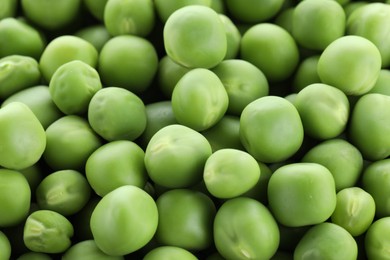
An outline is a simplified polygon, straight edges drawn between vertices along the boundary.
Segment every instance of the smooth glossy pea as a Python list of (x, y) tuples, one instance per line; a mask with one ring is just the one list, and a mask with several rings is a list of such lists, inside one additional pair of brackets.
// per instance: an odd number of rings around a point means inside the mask
[(52, 260), (52, 257), (45, 253), (42, 253), (30, 251), (25, 253), (24, 253), (17, 258), (16, 260)]
[(155, 9), (157, 14), (161, 20), (161, 21), (165, 23), (170, 15), (175, 11), (183, 7), (190, 5), (200, 5), (204, 6), (211, 7), (211, 4), (212, 0), (154, 0)]
[(365, 237), (364, 242), (364, 246), (366, 254), (369, 259), (388, 259), (390, 255), (387, 249), (390, 244), (389, 232), (390, 228), (390, 217), (384, 217), (376, 220), (372, 224), (367, 231)]
[(390, 83), (389, 85), (390, 79), (390, 70), (386, 69), (382, 69), (379, 74), (378, 78), (374, 86), (369, 92), (370, 93), (377, 93), (384, 94), (390, 96)]
[(317, 70), (317, 66), (320, 55), (311, 55), (300, 62), (293, 76), (293, 89), (296, 93), (303, 89), (305, 87), (311, 84), (317, 83), (321, 83), (321, 81), (318, 75)]
[(180, 247), (172, 246), (159, 246), (149, 251), (143, 258), (143, 260), (151, 260), (172, 259), (193, 260), (195, 260), (199, 259), (194, 255), (194, 254), (187, 250)]
[(83, 39), (89, 42), (95, 47), (98, 52), (100, 52), (102, 48), (109, 39), (110, 41), (111, 37), (112, 37), (104, 26), (104, 25), (99, 24), (97, 25), (93, 25), (81, 28), (76, 33), (75, 31), (74, 35)]
[(2, 7), (0, 13), (0, 19), (6, 18), (9, 17), (13, 17), (16, 13), (19, 3), (17, 0), (6, 0), (2, 2)]
[(242, 22), (252, 24), (260, 23), (269, 20), (275, 16), (281, 9), (283, 5), (284, 1), (282, 0), (268, 0), (264, 1), (246, 0), (241, 1), (231, 0), (227, 0), (226, 5), (227, 9), (234, 18)]
[(108, 255), (101, 251), (96, 244), (94, 240), (85, 240), (74, 244), (69, 248), (64, 253), (61, 258), (63, 260), (75, 260), (79, 259), (92, 260), (122, 260), (125, 258), (122, 256), (114, 256)]
[(83, 2), (88, 11), (97, 19), (100, 21), (103, 21), (104, 19), (104, 10), (105, 6), (108, 1), (109, 0), (83, 0)]
[(3, 259), (10, 259), (11, 253), (11, 245), (9, 240), (5, 234), (1, 231), (0, 232), (0, 258)]
[(219, 16), (222, 21), (225, 28), (227, 43), (227, 47), (226, 54), (224, 58), (225, 59), (233, 59), (237, 57), (238, 56), (241, 40), (241, 34), (237, 27), (234, 23), (227, 15), (223, 14), (219, 14)]

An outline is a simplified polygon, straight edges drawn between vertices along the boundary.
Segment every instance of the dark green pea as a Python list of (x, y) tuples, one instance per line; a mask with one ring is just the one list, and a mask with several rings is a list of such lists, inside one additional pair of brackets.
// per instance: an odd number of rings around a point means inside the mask
[(10, 259), (11, 253), (11, 245), (9, 240), (5, 234), (1, 231), (0, 232), (0, 259), (2, 259), (7, 260), (5, 259)]
[(97, 50), (99, 52), (107, 41), (112, 37), (107, 30), (103, 25), (97, 24), (99, 25), (93, 25), (86, 27), (81, 28), (81, 29), (74, 33), (74, 35), (79, 37), (91, 43)]
[(49, 254), (43, 253), (34, 252), (30, 251), (30, 252), (25, 253), (19, 256), (16, 260), (52, 260), (52, 257), (49, 256)]
[(109, 0), (83, 0), (83, 2), (89, 12), (97, 19), (101, 21), (103, 21), (104, 15), (104, 10), (105, 6), (108, 1)]
[(18, 0), (6, 0), (2, 2), (2, 7), (0, 10), (0, 19), (2, 19), (8, 17), (13, 17), (16, 13), (19, 2)]

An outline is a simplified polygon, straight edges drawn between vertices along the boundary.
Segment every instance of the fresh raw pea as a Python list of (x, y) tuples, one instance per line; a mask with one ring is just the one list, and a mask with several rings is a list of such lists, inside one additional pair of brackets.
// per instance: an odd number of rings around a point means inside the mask
[(144, 37), (150, 34), (154, 26), (155, 22), (155, 13), (153, 2), (153, 0), (134, 0), (130, 1), (124, 0), (108, 0), (104, 8), (104, 14), (103, 18), (104, 24), (108, 32), (113, 36), (123, 35), (128, 34), (140, 36)]
[(236, 58), (239, 52), (240, 45), (241, 39), (241, 34), (237, 27), (233, 22), (228, 16), (223, 14), (219, 14), (219, 16), (222, 21), (225, 28), (227, 43), (227, 48), (226, 53), (224, 59), (232, 59)]
[(115, 87), (105, 87), (96, 92), (94, 96), (91, 99), (88, 106), (88, 121), (93, 130), (103, 138), (108, 141), (121, 140), (127, 140), (132, 141), (139, 137), (142, 134), (146, 127), (147, 121), (146, 109), (144, 104), (140, 97), (125, 88)]
[(253, 24), (264, 22), (272, 18), (282, 9), (284, 1), (282, 0), (267, 0), (263, 1), (249, 0), (243, 0), (239, 1), (235, 0), (227, 0), (225, 3), (227, 9), (232, 16), (233, 17), (241, 22)]
[(364, 246), (366, 254), (369, 259), (388, 259), (389, 255), (388, 249), (390, 245), (390, 240), (388, 235), (390, 231), (390, 217), (385, 217), (377, 219), (373, 222), (367, 231), (365, 237), (364, 242)]
[(74, 244), (63, 254), (61, 259), (64, 260), (75, 260), (79, 259), (90, 260), (122, 260), (125, 258), (122, 256), (111, 256), (106, 254), (99, 249), (94, 240), (86, 240)]
[(320, 0), (313, 0), (309, 1), (301, 1), (294, 7), (292, 22), (292, 34), (297, 43), (305, 48), (322, 51), (332, 42), (338, 38), (344, 36), (346, 25), (346, 16), (342, 5), (336, 1)]
[(378, 3), (370, 3), (361, 8), (357, 9), (350, 14), (347, 21), (346, 30), (347, 34), (361, 36), (371, 41), (377, 46), (382, 58), (382, 68), (387, 68), (390, 64), (390, 47), (386, 44), (382, 44), (390, 40), (389, 34), (390, 30), (386, 25), (390, 22), (390, 4), (381, 3), (377, 2)]
[(37, 85), (40, 81), (41, 75), (38, 63), (34, 58), (28, 56), (18, 55), (10, 55), (0, 59), (0, 98), (4, 99), (17, 92), (24, 89)]
[[(0, 57), (5, 57), (11, 55), (18, 55), (29, 56), (38, 60), (40, 56), (44, 49), (46, 44), (45, 40), (38, 30), (26, 23), (13, 17), (9, 17), (0, 20)], [(16, 3), (18, 1), (12, 0)]]
[(46, 82), (49, 83), (54, 72), (62, 65), (70, 61), (74, 60), (78, 60), (82, 61), (95, 68), (97, 64), (98, 60), (98, 53), (95, 47), (89, 42), (79, 37), (72, 35), (62, 35), (57, 37), (50, 41), (44, 50), (40, 58), (39, 63), (40, 69), (43, 77)]
[(113, 37), (107, 41), (100, 51), (98, 65), (98, 71), (104, 85), (108, 86), (121, 87), (129, 90), (135, 93), (140, 93), (147, 89), (151, 83), (156, 73), (158, 66), (158, 57), (154, 46), (147, 39), (133, 35), (120, 35)]
[[(30, 206), (31, 194), (31, 190), (29, 185), (26, 179), (20, 172), (12, 170), (4, 169), (0, 169), (0, 198), (1, 203), (0, 220), (0, 227), (8, 227), (17, 225), (23, 221), (27, 216), (29, 212)], [(17, 196), (14, 195), (17, 190)], [(0, 256), (1, 254), (3, 250), (0, 250)]]
[(280, 26), (270, 23), (259, 23), (251, 26), (242, 36), (240, 48), (240, 57), (258, 67), (265, 75), (269, 82), (279, 82), (285, 80), (292, 75), (299, 62), (299, 52), (298, 47), (291, 34)]
[(28, 106), (20, 102), (12, 102), (0, 109), (0, 123), (1, 127), (0, 136), (0, 165), (6, 168), (20, 170), (31, 166), (39, 161), (45, 150), (47, 142), (46, 139), (45, 131), (39, 120)]
[(133, 185), (144, 189), (148, 178), (144, 163), (144, 152), (135, 142), (123, 140), (109, 142), (101, 146), (90, 155), (85, 166), (85, 171), (86, 177), (90, 186), (95, 192), (97, 194), (102, 197), (113, 190), (124, 185)]
[(297, 93), (297, 95), (293, 103), (295, 106), (301, 118), (305, 134), (319, 140), (324, 140), (334, 138), (343, 133), (347, 126), (350, 112), (350, 107), (348, 97), (341, 90), (326, 84), (320, 83), (315, 83), (307, 86)]
[(108, 1), (109, 0), (83, 0), (83, 4), (84, 4), (86, 8), (92, 15), (94, 17), (100, 21), (103, 21), (104, 19), (104, 12), (105, 6)]
[(16, 0), (5, 0), (1, 3), (0, 14), (0, 19), (3, 19), (9, 17), (13, 17), (16, 13), (18, 6), (19, 2)]
[(203, 177), (206, 187), (210, 194), (217, 198), (227, 199), (236, 197), (241, 195), (248, 191), (256, 185), (261, 175), (259, 164), (250, 154), (244, 151), (229, 148), (225, 148), (214, 152), (207, 160), (204, 167)]
[(74, 237), (75, 241), (78, 241), (89, 240), (93, 239), (93, 236), (90, 225), (90, 219), (93, 212), (93, 211), (98, 203), (101, 199), (101, 197), (93, 194), (91, 194), (91, 198), (90, 199), (87, 203), (80, 211), (73, 215), (69, 217), (74, 227), (75, 232)]
[(45, 0), (21, 0), (20, 3), (24, 16), (30, 20), (36, 25), (44, 29), (53, 31), (62, 29), (66, 26), (70, 24), (76, 18), (81, 6), (81, 0), (59, 0), (55, 1)]
[(175, 189), (164, 192), (156, 201), (158, 210), (159, 218), (156, 234), (157, 241), (163, 245), (176, 246), (184, 249), (197, 251), (209, 248), (212, 244), (213, 239), (212, 228), (216, 210), (214, 203), (211, 198), (204, 193), (189, 189)]
[(51, 254), (52, 253), (61, 253), (67, 250), (71, 245), (72, 241), (71, 241), (74, 231), (72, 223), (64, 216), (54, 211), (48, 210), (37, 210), (29, 215), (25, 222), (23, 236), (23, 240), (27, 248), (32, 251)]
[(227, 92), (229, 101), (228, 106), (227, 113), (239, 116), (244, 108), (251, 102), (258, 98), (265, 96), (269, 94), (269, 85), (267, 79), (262, 71), (249, 62), (241, 59), (229, 59), (223, 61), (211, 70), (219, 77)]
[(280, 162), (286, 160), (298, 151), (303, 141), (303, 126), (297, 110), (292, 103), (282, 97), (274, 96), (267, 96), (256, 99), (249, 104), (244, 108), (240, 117), (240, 138), (243, 145), (250, 154), (258, 161), (266, 163)]
[(369, 227), (373, 221), (375, 216), (375, 202), (373, 198), (370, 194), (359, 187), (350, 187), (339, 191), (337, 194), (337, 200), (336, 207), (334, 211), (331, 216), (331, 221), (347, 230), (351, 235), (355, 237), (363, 234)]
[(317, 67), (317, 71), (322, 83), (330, 85), (339, 89), (348, 95), (361, 95), (367, 93), (374, 85), (379, 75), (382, 64), (381, 55), (377, 47), (369, 40), (361, 36), (351, 35), (346, 35), (335, 40), (328, 45), (320, 55)]
[(52, 123), (46, 130), (46, 137), (47, 143), (46, 148), (43, 154), (43, 158), (50, 168), (54, 170), (62, 170), (66, 169), (81, 170), (84, 168), (86, 161), (92, 152), (102, 145), (103, 142), (90, 126), (85, 118), (74, 115), (68, 115), (60, 118)]
[(159, 246), (149, 251), (143, 258), (143, 260), (152, 260), (171, 259), (192, 260), (197, 260), (198, 258), (193, 254), (189, 251), (180, 247), (172, 246)]
[(132, 185), (124, 185), (114, 190), (107, 194), (99, 201), (91, 215), (90, 225), (94, 240), (99, 249), (108, 255), (117, 256), (122, 256), (133, 252), (145, 246), (153, 237), (156, 231), (159, 218), (156, 203), (151, 196), (142, 189)]
[(49, 174), (39, 184), (35, 191), (36, 200), (40, 209), (51, 210), (59, 213), (64, 216), (73, 215), (82, 209), (87, 203), (91, 195), (91, 188), (87, 180), (83, 174), (74, 170), (61, 170)]
[(45, 253), (40, 253), (31, 251), (26, 253), (25, 253), (19, 256), (16, 260), (52, 260), (52, 257)]
[(185, 74), (177, 83), (173, 91), (171, 100), (173, 112), (177, 122), (198, 131), (206, 130), (216, 124), (224, 115), (228, 109), (229, 101), (228, 94), (223, 84), (216, 74), (210, 70), (202, 68), (196, 68)]
[(389, 85), (390, 79), (390, 70), (388, 69), (382, 69), (379, 74), (378, 78), (374, 86), (369, 92), (370, 93), (378, 93), (390, 96), (390, 89)]
[(338, 138), (334, 138), (319, 143), (308, 150), (303, 156), (301, 160), (302, 162), (317, 163), (323, 165), (332, 173), (335, 183), (336, 191), (355, 186), (357, 185), (363, 170), (363, 157), (358, 149), (346, 140)]
[(321, 83), (321, 81), (318, 75), (317, 70), (317, 66), (320, 55), (313, 55), (308, 57), (301, 61), (296, 70), (293, 76), (293, 89), (296, 93), (303, 89), (305, 87), (311, 84), (317, 83)]
[(49, 89), (52, 100), (61, 111), (65, 114), (83, 114), (87, 113), (89, 103), (95, 93), (102, 89), (102, 84), (98, 72), (92, 67), (83, 61), (77, 60), (73, 60), (60, 66), (53, 74), (49, 84)]
[(258, 163), (260, 170), (260, 177), (256, 184), (249, 190), (242, 195), (243, 196), (249, 197), (254, 199), (264, 204), (264, 205), (268, 204), (267, 192), (267, 188), (269, 180), (272, 174), (272, 172), (270, 168), (266, 164), (259, 162)]
[(154, 3), (157, 14), (163, 23), (165, 23), (170, 15), (175, 11), (183, 7), (190, 5), (201, 5), (205, 6), (210, 7), (213, 0), (154, 0)]
[(9, 240), (5, 234), (1, 231), (0, 232), (0, 259), (10, 259), (11, 253), (11, 245)]
[(208, 69), (213, 67), (223, 60), (226, 55), (227, 49), (227, 38), (224, 24), (217, 13), (209, 7), (200, 5), (189, 5), (179, 9), (170, 15), (165, 24), (163, 31), (163, 38), (165, 50), (168, 56), (177, 63), (189, 68), (204, 68)]
[(182, 188), (191, 186), (196, 184), (202, 180), (203, 168), (207, 159), (212, 153), (211, 146), (206, 138), (200, 133), (188, 127), (177, 124), (173, 124), (162, 128), (154, 134), (146, 148), (144, 162), (150, 179), (155, 183), (162, 186), (170, 188)]
[(31, 191), (35, 191), (37, 187), (46, 175), (45, 176), (46, 172), (43, 171), (41, 165), (38, 163), (36, 163), (29, 167), (18, 171), (23, 174), (23, 175), (27, 180)]
[(357, 243), (348, 231), (337, 225), (332, 223), (324, 222), (310, 228), (301, 239), (294, 251), (294, 259), (300, 260), (301, 259), (318, 259), (339, 260), (337, 259), (353, 260), (357, 259), (358, 251)]
[(74, 33), (74, 35), (83, 39), (89, 42), (95, 47), (98, 52), (100, 52), (102, 48), (108, 40), (112, 37), (104, 26), (104, 25), (99, 24), (97, 25), (93, 25), (86, 27), (83, 28)]
[(53, 101), (50, 94), (49, 87), (44, 85), (37, 85), (19, 91), (13, 94), (6, 99), (2, 102), (1, 107), (3, 107), (12, 102), (21, 102), (27, 105), (31, 110), (40, 122), (42, 126), (46, 129), (49, 125), (64, 115), (58, 108)]
[(336, 206), (336, 192), (334, 180), (332, 174), (326, 167), (316, 163), (292, 163), (282, 166), (274, 171), (269, 180), (268, 187), (268, 200), (270, 209), (278, 222), (284, 226), (293, 227), (299, 227), (318, 224), (327, 220), (333, 212)]
[(279, 230), (277, 223), (268, 208), (256, 200), (246, 197), (238, 197), (225, 201), (219, 208), (215, 217), (213, 226), (214, 238), (214, 242), (217, 250), (224, 259), (255, 259), (264, 260), (269, 259), (274, 255), (278, 248), (280, 239)]
[(224, 0), (211, 0), (211, 2), (210, 7), (218, 13), (220, 14), (224, 14), (226, 13), (226, 9)]
[(376, 93), (370, 93), (360, 97), (354, 106), (350, 120), (348, 131), (351, 143), (357, 147), (365, 159), (374, 161), (384, 159), (390, 155), (390, 136), (387, 134), (390, 129), (390, 96)]

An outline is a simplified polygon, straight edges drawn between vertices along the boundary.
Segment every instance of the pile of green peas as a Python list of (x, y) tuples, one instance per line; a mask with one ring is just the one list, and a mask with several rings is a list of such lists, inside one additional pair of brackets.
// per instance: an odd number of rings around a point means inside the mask
[(2, 0), (0, 4), (0, 260), (17, 259), (146, 259), (214, 260), (221, 259), (344, 259), (390, 260), (390, 1), (315, 0)]

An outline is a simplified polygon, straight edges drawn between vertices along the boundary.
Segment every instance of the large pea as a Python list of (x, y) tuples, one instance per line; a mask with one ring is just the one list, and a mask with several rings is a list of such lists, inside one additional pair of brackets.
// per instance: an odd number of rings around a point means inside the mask
[(154, 0), (155, 9), (157, 14), (161, 20), (161, 21), (165, 23), (170, 15), (175, 11), (179, 9), (188, 5), (201, 5), (209, 7), (211, 6), (211, 0)]
[(282, 0), (266, 0), (262, 1), (250, 0), (243, 0), (239, 1), (231, 0), (226, 1), (226, 8), (234, 18), (241, 22), (252, 24), (260, 23), (269, 20), (275, 16), (276, 16), (278, 12), (282, 9), (284, 1)]
[(187, 250), (180, 247), (172, 246), (160, 246), (151, 250), (144, 256), (143, 260), (152, 260), (171, 259), (192, 260), (196, 260), (198, 259), (194, 254)]
[(94, 24), (89, 26), (80, 28), (79, 30), (74, 33), (74, 35), (83, 39), (89, 42), (96, 48), (98, 52), (100, 52), (102, 48), (108, 40), (112, 39), (110, 38), (112, 37), (104, 26), (104, 25), (100, 24), (94, 25)]
[(83, 0), (83, 3), (85, 7), (89, 12), (94, 17), (100, 21), (103, 21), (104, 19), (104, 13), (105, 5), (107, 4), (108, 0)]
[(390, 245), (390, 217), (384, 217), (378, 219), (371, 224), (366, 233), (364, 241), (364, 246), (366, 254), (369, 259), (389, 259), (390, 255), (388, 249)]
[(16, 13), (18, 6), (18, 1), (14, 0), (6, 0), (2, 2), (2, 8), (0, 11), (0, 19), (2, 19), (8, 17), (13, 17)]
[(0, 259), (10, 259), (11, 253), (11, 244), (9, 240), (5, 234), (1, 231), (0, 232)]
[(106, 254), (99, 249), (94, 240), (85, 240), (74, 244), (69, 248), (67, 250), (62, 256), (61, 260), (75, 260), (79, 259), (90, 260), (122, 260), (125, 258), (122, 256), (111, 256)]

